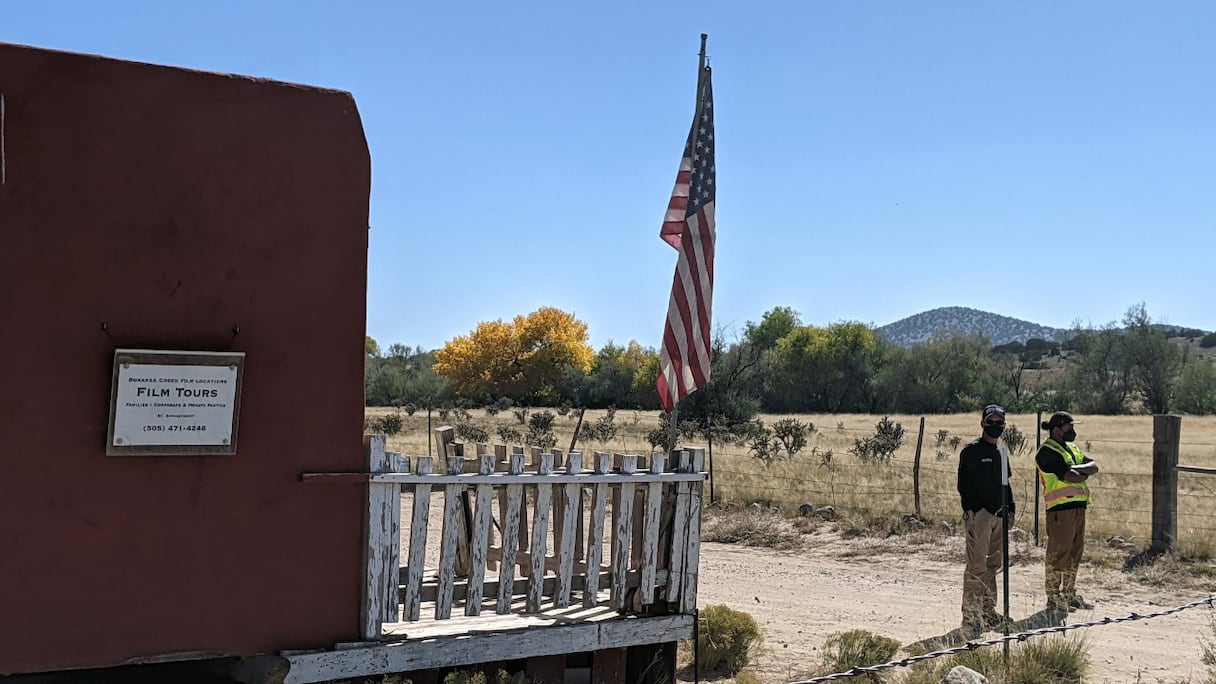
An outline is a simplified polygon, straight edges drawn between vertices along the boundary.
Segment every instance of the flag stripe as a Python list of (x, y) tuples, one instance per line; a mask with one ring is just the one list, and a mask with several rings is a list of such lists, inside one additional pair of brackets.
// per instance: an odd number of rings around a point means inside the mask
[(705, 386), (710, 381), (712, 295), (714, 274), (716, 177), (714, 155), (713, 103), (710, 69), (706, 68), (698, 85), (698, 105), (659, 236), (678, 251), (660, 355), (660, 370), (656, 386), (665, 411), (670, 413), (678, 402), (694, 391)]

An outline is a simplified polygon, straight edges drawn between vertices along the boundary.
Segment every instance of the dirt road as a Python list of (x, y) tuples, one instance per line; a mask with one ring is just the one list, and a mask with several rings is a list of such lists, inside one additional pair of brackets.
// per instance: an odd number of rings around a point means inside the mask
[[(793, 552), (711, 543), (702, 546), (699, 606), (722, 604), (751, 613), (765, 632), (765, 645), (751, 669), (766, 683), (788, 682), (818, 674), (819, 649), (830, 634), (860, 627), (907, 644), (946, 634), (960, 625), (962, 553), (959, 537), (945, 537), (931, 547), (910, 547), (886, 540), (842, 540), (831, 535), (816, 535), (804, 550)], [(1175, 682), (1193, 675), (1200, 682), (1206, 670), (1201, 662), (1200, 637), (1207, 635), (1211, 609), (1200, 607), (1169, 616), (1068, 632), (1086, 634), (1092, 667), (1088, 682)], [(1148, 587), (1130, 580), (1121, 570), (1085, 564), (1078, 585), (1096, 608), (1069, 615), (1071, 622), (1154, 612), (1205, 597), (1214, 589), (1181, 591)], [(1043, 610), (1042, 549), (1023, 549), (1024, 561), (1010, 572), (1010, 616), (1016, 620)]]

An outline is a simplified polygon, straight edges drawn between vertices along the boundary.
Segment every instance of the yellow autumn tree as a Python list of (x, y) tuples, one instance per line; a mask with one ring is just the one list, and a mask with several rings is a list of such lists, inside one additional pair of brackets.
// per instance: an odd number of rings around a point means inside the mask
[(501, 320), (480, 323), (469, 335), (454, 338), (435, 354), (435, 372), (448, 378), (457, 394), (469, 398), (507, 397), (518, 400), (550, 400), (556, 397), (556, 389), (568, 366), (587, 372), (591, 367), (595, 352), (588, 343), (587, 326), (570, 314), (552, 307), (545, 307), (525, 316), (516, 316), (510, 324)]

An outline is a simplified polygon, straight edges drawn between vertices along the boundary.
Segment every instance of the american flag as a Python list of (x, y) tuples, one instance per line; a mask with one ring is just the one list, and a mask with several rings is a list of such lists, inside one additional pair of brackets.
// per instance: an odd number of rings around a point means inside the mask
[(715, 154), (711, 70), (705, 66), (699, 81), (697, 110), (684, 151), (675, 185), (659, 236), (678, 251), (678, 255), (661, 350), (657, 389), (665, 412), (670, 413), (678, 402), (697, 389), (706, 385), (710, 378), (710, 337), (715, 239)]

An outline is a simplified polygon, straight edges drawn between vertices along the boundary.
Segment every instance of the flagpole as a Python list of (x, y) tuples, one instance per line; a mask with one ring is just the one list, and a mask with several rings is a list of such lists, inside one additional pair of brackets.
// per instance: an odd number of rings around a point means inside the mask
[[(694, 122), (700, 119), (702, 102), (701, 91), (701, 85), (706, 64), (706, 47), (708, 34), (701, 33), (700, 38), (699, 62), (696, 91), (696, 101)], [(673, 403), (673, 407), (670, 416), (669, 443), (669, 455), (674, 454), (677, 445), (679, 400), (678, 397)]]

